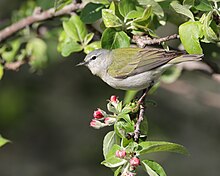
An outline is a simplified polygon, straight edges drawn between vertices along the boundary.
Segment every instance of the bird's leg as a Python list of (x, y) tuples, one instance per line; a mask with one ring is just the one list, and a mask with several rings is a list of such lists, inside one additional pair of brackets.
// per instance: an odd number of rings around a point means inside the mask
[(149, 91), (152, 87), (154, 85), (152, 82), (148, 88), (144, 89), (142, 95), (138, 101), (138, 105), (140, 108), (139, 113), (136, 124), (135, 125), (135, 129), (132, 137), (133, 137), (135, 142), (138, 142), (139, 140), (139, 138), (141, 133), (140, 128), (141, 122), (142, 122), (144, 118), (145, 106), (145, 100), (147, 95)]

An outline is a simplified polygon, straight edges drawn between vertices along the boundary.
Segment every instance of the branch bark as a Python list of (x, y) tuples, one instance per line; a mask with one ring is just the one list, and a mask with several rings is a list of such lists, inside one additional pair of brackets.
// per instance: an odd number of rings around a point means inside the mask
[(27, 17), (7, 27), (0, 31), (0, 42), (1, 42), (14, 34), (20, 30), (36, 22), (42, 21), (53, 18), (54, 17), (61, 16), (67, 14), (71, 14), (72, 12), (82, 8), (82, 4), (78, 3), (73, 3), (71, 4), (66, 6), (62, 9), (56, 12), (54, 8), (49, 9), (45, 11), (41, 12), (41, 10), (39, 10), (39, 8), (36, 9), (32, 16)]

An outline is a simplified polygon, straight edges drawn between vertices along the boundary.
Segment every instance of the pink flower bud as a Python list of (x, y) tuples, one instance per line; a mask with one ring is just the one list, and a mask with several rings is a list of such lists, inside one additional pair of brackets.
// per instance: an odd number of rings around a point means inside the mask
[(93, 116), (94, 118), (99, 119), (103, 118), (104, 116), (101, 110), (100, 109), (96, 109), (98, 110), (94, 111)]
[(90, 122), (90, 126), (96, 129), (99, 129), (103, 127), (104, 126), (103, 123), (102, 123), (99, 121), (94, 119)]
[(126, 151), (124, 150), (117, 150), (116, 153), (116, 157), (123, 159), (126, 155)]
[(116, 121), (116, 119), (115, 118), (107, 117), (106, 119), (105, 117), (104, 123), (107, 125), (113, 125)]
[(112, 95), (110, 98), (110, 101), (113, 102), (118, 102), (118, 99), (116, 95)]
[(140, 165), (140, 159), (136, 157), (134, 157), (130, 159), (130, 165), (136, 167), (139, 165)]

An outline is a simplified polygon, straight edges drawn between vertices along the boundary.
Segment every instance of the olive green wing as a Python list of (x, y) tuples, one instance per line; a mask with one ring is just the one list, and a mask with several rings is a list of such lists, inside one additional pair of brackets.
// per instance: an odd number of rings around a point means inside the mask
[[(148, 47), (150, 48), (139, 49), (141, 48), (124, 48), (122, 52), (122, 48), (118, 49), (112, 50), (112, 63), (109, 68), (108, 72), (112, 77), (119, 78), (124, 78), (133, 75), (139, 74), (153, 69), (163, 65), (165, 64), (174, 58), (180, 56), (181, 54), (182, 53), (172, 51), (170, 52), (166, 52), (165, 50), (161, 49), (154, 48)], [(117, 53), (119, 52), (120, 54)]]

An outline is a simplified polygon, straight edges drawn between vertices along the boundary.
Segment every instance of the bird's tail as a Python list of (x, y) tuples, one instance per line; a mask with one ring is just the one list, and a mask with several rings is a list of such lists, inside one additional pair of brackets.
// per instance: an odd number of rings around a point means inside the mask
[(201, 58), (205, 55), (201, 54), (184, 54), (180, 56), (175, 58), (168, 62), (170, 64), (177, 64), (182, 62), (193, 61), (199, 61), (203, 59)]

